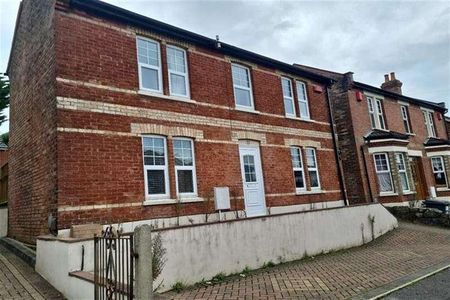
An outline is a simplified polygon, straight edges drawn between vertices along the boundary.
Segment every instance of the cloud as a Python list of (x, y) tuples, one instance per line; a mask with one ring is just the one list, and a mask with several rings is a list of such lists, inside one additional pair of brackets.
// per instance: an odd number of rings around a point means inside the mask
[[(410, 96), (439, 102), (444, 101), (450, 108), (450, 1), (444, 1), (255, 1), (215, 1), (189, 0), (185, 1), (115, 0), (107, 0), (107, 2), (158, 20), (213, 38), (218, 34), (222, 41), (289, 63), (299, 63), (342, 72), (353, 71), (355, 79), (379, 87), (386, 73), (394, 71), (403, 83), (403, 93)], [(4, 69), (6, 65), (18, 2), (0, 0), (1, 21), (0, 68)]]

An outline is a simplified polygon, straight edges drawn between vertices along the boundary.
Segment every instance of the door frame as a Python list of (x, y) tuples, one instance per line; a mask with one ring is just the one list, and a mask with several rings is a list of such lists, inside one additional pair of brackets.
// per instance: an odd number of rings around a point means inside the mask
[[(422, 157), (418, 156), (414, 156), (410, 155), (409, 157), (411, 160), (415, 160), (415, 172), (418, 179), (418, 185), (420, 185), (423, 193), (424, 195), (423, 199), (418, 199), (419, 194), (417, 189), (416, 186), (416, 181), (412, 173), (411, 175), (413, 182), (416, 194), (415, 195), (416, 200), (425, 200), (428, 196), (428, 187), (426, 183), (425, 173), (424, 173)], [(413, 172), (413, 167), (411, 161), (409, 161), (411, 172)]]
[[(263, 172), (261, 156), (260, 146), (258, 142), (250, 141), (247, 140), (243, 141), (239, 141), (239, 154), (240, 170), (242, 181), (243, 197), (246, 216), (247, 214), (247, 202), (245, 198), (245, 186), (244, 188), (245, 180), (245, 175), (244, 171), (242, 158), (241, 153), (241, 149), (249, 149), (256, 150), (259, 162), (260, 171), (259, 174), (259, 179), (258, 176), (258, 172), (256, 167), (255, 169), (257, 176), (260, 181), (262, 201), (264, 208), (264, 214), (262, 215), (267, 215), (267, 206), (266, 202), (265, 193), (264, 176)], [(256, 165), (256, 160), (255, 163)]]

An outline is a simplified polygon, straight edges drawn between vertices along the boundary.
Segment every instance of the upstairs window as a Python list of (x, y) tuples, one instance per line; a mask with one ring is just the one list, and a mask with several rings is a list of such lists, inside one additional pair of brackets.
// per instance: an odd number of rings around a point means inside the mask
[(442, 156), (434, 156), (436, 157), (431, 157), (432, 168), (436, 186), (443, 187), (447, 187), (447, 180), (445, 172), (445, 168), (444, 161)]
[(401, 106), (401, 116), (403, 121), (404, 127), (406, 133), (412, 133), (410, 126), (409, 117), (408, 109), (407, 106)]
[(291, 157), (293, 169), (295, 184), (297, 192), (298, 191), (305, 191), (306, 189), (304, 172), (302, 158), (302, 153), (300, 148), (296, 147), (291, 147)]
[(144, 170), (145, 186), (146, 198), (169, 198), (169, 181), (168, 172), (167, 155), (166, 140), (164, 137), (154, 136), (146, 136), (142, 138), (143, 144), (143, 152)]
[(389, 159), (387, 153), (380, 153), (378, 154), (374, 154), (374, 159), (375, 167), (379, 185), (380, 193), (390, 193), (394, 192), (392, 181), (391, 170), (390, 171)]
[(397, 168), (399, 173), (400, 181), (402, 188), (403, 191), (410, 191), (409, 181), (408, 179), (406, 166), (405, 161), (405, 157), (403, 153), (396, 153), (395, 156)]
[(142, 37), (138, 37), (137, 40), (138, 71), (139, 73), (139, 83), (140, 89), (155, 92), (162, 93), (162, 79), (161, 68), (160, 47), (159, 43), (155, 41)]
[(312, 190), (316, 189), (320, 189), (320, 181), (318, 168), (317, 163), (316, 152), (314, 148), (305, 148), (307, 164), (310, 181), (311, 188)]
[(368, 108), (371, 125), (373, 129), (386, 129), (383, 112), (383, 108), (382, 104), (381, 99), (374, 98), (370, 96), (367, 96)]
[(428, 135), (428, 137), (436, 137), (436, 135), (433, 118), (433, 113), (429, 111), (421, 111), (423, 112), (424, 120)]
[(167, 46), (167, 61), (168, 65), (169, 85), (170, 94), (176, 96), (189, 97), (188, 69), (187, 65), (186, 52), (185, 50), (174, 46)]
[(306, 85), (305, 83), (300, 81), (296, 81), (296, 89), (298, 98), (300, 114), (300, 118), (305, 119), (310, 119), (310, 115), (309, 108), (307, 93)]
[(245, 67), (240, 65), (232, 64), (232, 75), (234, 92), (236, 107), (245, 109), (249, 110), (253, 110), (254, 108), (253, 102), (253, 98), (251, 86), (250, 71), (249, 69)]
[(281, 79), (283, 95), (285, 111), (286, 116), (294, 117), (296, 116), (294, 100), (293, 92), (292, 87), (292, 83), (290, 79), (282, 77)]

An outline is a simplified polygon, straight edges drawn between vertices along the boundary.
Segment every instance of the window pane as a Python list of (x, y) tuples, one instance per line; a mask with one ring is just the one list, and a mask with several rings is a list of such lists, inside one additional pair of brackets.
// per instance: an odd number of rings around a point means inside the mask
[(397, 167), (399, 171), (403, 171), (407, 169), (406, 168), (404, 162), (404, 158), (403, 154), (398, 153), (394, 156), (396, 157), (396, 161)]
[(319, 183), (317, 171), (309, 171), (309, 175), (311, 183), (311, 187), (319, 187)]
[(143, 137), (144, 151), (144, 164), (147, 165), (165, 165), (165, 157), (164, 140), (165, 139), (161, 138)]
[(186, 85), (185, 76), (183, 76), (175, 74), (170, 74), (171, 78), (170, 76), (171, 82), (170, 81), (171, 87), (171, 93), (176, 94), (183, 95), (187, 95)]
[(243, 158), (244, 165), (245, 181), (248, 182), (256, 182), (256, 174), (255, 169), (254, 156), (252, 155), (244, 155)]
[(193, 179), (193, 171), (191, 170), (179, 170), (177, 171), (178, 185), (178, 192), (181, 193), (192, 193), (194, 192)]
[(300, 101), (301, 100), (306, 101), (307, 99), (306, 92), (306, 88), (305, 84), (301, 82), (297, 82), (296, 84), (298, 97)]
[(291, 148), (291, 156), (293, 167), (294, 168), (302, 168), (300, 153), (300, 149), (298, 148)]
[(174, 149), (175, 165), (180, 166), (193, 166), (192, 144), (192, 141), (188, 140), (176, 140), (175, 138), (174, 143)]
[(158, 71), (153, 69), (146, 68), (141, 66), (142, 86), (143, 88), (148, 89), (155, 90), (159, 90), (159, 84)]
[(291, 81), (287, 79), (283, 78), (282, 79), (282, 84), (283, 96), (288, 97), (292, 97), (291, 85)]
[(304, 118), (309, 118), (309, 115), (308, 106), (306, 102), (299, 102), (300, 114), (301, 117)]
[(398, 174), (400, 175), (400, 179), (402, 187), (402, 190), (409, 190), (409, 184), (408, 186), (407, 176), (405, 172)]
[(168, 66), (169, 70), (178, 72), (182, 73), (186, 73), (185, 64), (185, 56), (184, 51), (180, 50), (181, 49), (176, 49), (169, 47), (167, 49), (168, 62)]
[(393, 190), (392, 188), (392, 184), (391, 180), (390, 173), (379, 173), (378, 175), (377, 173), (380, 188), (380, 192), (389, 192)]
[(376, 170), (379, 171), (388, 171), (389, 169), (387, 161), (386, 155), (375, 155)]
[(250, 92), (251, 91), (238, 88), (235, 88), (236, 104), (238, 105), (251, 107), (251, 99)]
[(316, 168), (315, 155), (315, 151), (312, 149), (305, 149), (306, 153), (307, 163), (308, 168)]
[(147, 174), (148, 192), (150, 194), (165, 194), (165, 178), (164, 171), (162, 170), (147, 170)]
[(305, 186), (303, 176), (303, 172), (301, 171), (294, 171), (294, 175), (295, 179), (296, 188), (304, 188)]
[(441, 158), (439, 157), (435, 157), (437, 158), (432, 158), (432, 163), (433, 171), (435, 172), (442, 171), (444, 170)]
[(446, 186), (446, 181), (445, 177), (444, 172), (437, 172), (439, 173), (434, 173), (434, 174), (436, 185), (441, 185)]
[(286, 114), (294, 115), (295, 114), (294, 109), (293, 99), (286, 99), (285, 97), (284, 102), (285, 110)]
[(232, 70), (233, 84), (236, 85), (249, 88), (250, 86), (249, 78), (248, 73), (248, 69), (234, 65), (232, 65)]
[(138, 62), (143, 63), (158, 67), (159, 65), (159, 48), (157, 43), (138, 38)]

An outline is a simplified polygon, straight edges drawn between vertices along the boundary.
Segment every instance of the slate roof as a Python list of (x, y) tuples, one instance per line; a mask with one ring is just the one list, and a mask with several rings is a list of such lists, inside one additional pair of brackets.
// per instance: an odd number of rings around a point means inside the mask
[(393, 131), (387, 131), (375, 129), (368, 134), (363, 138), (368, 141), (369, 141), (385, 139), (393, 139), (404, 140), (408, 140), (409, 136), (408, 135)]
[(430, 136), (424, 143), (425, 146), (434, 146), (449, 145), (450, 147), (450, 140), (435, 138), (431, 138)]

